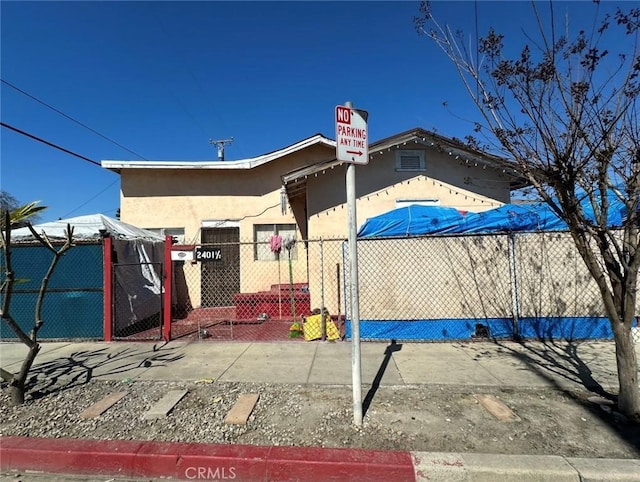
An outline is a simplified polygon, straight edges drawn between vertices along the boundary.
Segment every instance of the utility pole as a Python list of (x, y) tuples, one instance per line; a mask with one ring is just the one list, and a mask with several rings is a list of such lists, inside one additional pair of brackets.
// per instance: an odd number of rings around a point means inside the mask
[(215, 140), (209, 139), (210, 144), (211, 144), (216, 146), (218, 151), (218, 160), (220, 161), (224, 161), (224, 149), (226, 144), (230, 144), (234, 141), (233, 137), (229, 138), (230, 139)]

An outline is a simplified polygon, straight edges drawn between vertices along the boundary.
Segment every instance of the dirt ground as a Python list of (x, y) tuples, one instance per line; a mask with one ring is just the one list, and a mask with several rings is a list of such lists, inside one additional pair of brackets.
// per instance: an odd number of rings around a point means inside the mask
[[(560, 391), (548, 389), (497, 389), (443, 386), (417, 387), (363, 387), (364, 411), (364, 424), (360, 428), (353, 424), (352, 389), (348, 386), (330, 386), (230, 383), (118, 382), (93, 381), (47, 393), (33, 392), (23, 407), (10, 407), (5, 389), (0, 394), (3, 417), (0, 426), (0, 435), (112, 439), (157, 440), (189, 442), (365, 448), (369, 449), (547, 455), (608, 458), (638, 458), (640, 454), (640, 431), (637, 426), (630, 425), (608, 405), (588, 401), (594, 394), (588, 391)], [(169, 389), (187, 389), (188, 393), (165, 419), (145, 420), (140, 415)], [(226, 425), (223, 420), (241, 393), (258, 393), (260, 397), (246, 425)], [(108, 394), (123, 390), (128, 393), (120, 402), (97, 418), (83, 419), (78, 415), (85, 409)], [(513, 421), (500, 421), (478, 402), (476, 395), (493, 394), (518, 417)]]
[[(297, 437), (301, 443), (321, 442), (325, 445), (388, 449), (451, 452), (473, 452), (511, 454), (545, 454), (588, 457), (635, 458), (640, 454), (640, 434), (637, 427), (627, 425), (613, 414), (586, 400), (588, 392), (562, 393), (546, 390), (457, 390), (451, 387), (431, 387), (427, 389), (401, 389), (381, 388), (376, 392), (366, 413), (362, 430), (356, 430), (345, 423), (353, 413), (349, 406), (350, 394), (340, 390), (326, 389), (318, 392), (300, 389), (298, 395), (310, 404), (326, 406), (326, 414), (335, 414), (336, 404), (347, 409), (337, 409), (344, 423), (331, 427), (319, 417), (318, 407), (314, 407), (315, 420), (311, 418), (308, 428), (300, 425)], [(500, 421), (487, 411), (475, 397), (480, 394), (492, 394), (510, 408), (519, 419), (514, 421)], [(286, 423), (291, 417), (272, 411), (268, 416), (273, 424)], [(324, 424), (328, 427), (319, 438), (312, 427)], [(306, 412), (302, 407), (301, 416)]]
[[(362, 429), (353, 426), (352, 393), (344, 388), (315, 388), (301, 387), (292, 391), (291, 396), (298, 400), (296, 410), (278, 410), (277, 404), (264, 411), (259, 409), (256, 415), (268, 426), (277, 427), (290, 426), (292, 445), (314, 445), (370, 448), (375, 449), (456, 452), (474, 452), (508, 454), (544, 454), (585, 457), (636, 458), (640, 455), (640, 429), (622, 421), (606, 404), (604, 411), (600, 405), (587, 401), (590, 392), (560, 393), (548, 390), (458, 390), (448, 386), (410, 389), (381, 388), (376, 391), (366, 412)], [(492, 394), (510, 408), (519, 420), (511, 421), (500, 421), (487, 411), (476, 399), (477, 394)], [(266, 443), (268, 435), (260, 430), (248, 432), (236, 440), (240, 443)]]

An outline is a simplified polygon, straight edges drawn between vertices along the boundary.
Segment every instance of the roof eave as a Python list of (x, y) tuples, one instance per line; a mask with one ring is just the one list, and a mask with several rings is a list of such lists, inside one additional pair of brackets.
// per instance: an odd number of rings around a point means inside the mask
[[(456, 141), (420, 128), (415, 128), (377, 141), (369, 145), (370, 156), (376, 152), (381, 152), (406, 146), (410, 144), (416, 145), (418, 144), (430, 148), (446, 145), (446, 152), (451, 156), (462, 158), (467, 162), (473, 162), (494, 169), (501, 169), (510, 176), (520, 177), (515, 174), (511, 173), (510, 164), (507, 159), (481, 152), (461, 145)], [(302, 177), (312, 175), (319, 172), (334, 168), (345, 163), (334, 158), (301, 168), (281, 176), (283, 184), (293, 182)]]
[(242, 169), (240, 170), (252, 169), (277, 159), (315, 145), (323, 145), (330, 148), (335, 148), (335, 142), (319, 133), (313, 136), (279, 150), (256, 157), (246, 159), (231, 161), (136, 161), (104, 160), (100, 163), (102, 167), (120, 174), (122, 169), (170, 169), (187, 170), (194, 169), (198, 170), (215, 169), (229, 170)]

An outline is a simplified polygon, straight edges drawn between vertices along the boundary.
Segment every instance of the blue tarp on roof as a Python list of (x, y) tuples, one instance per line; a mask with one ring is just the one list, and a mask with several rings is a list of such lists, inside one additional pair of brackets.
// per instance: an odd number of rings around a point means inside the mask
[(531, 204), (507, 204), (494, 209), (478, 213), (468, 213), (465, 225), (457, 232), (470, 233), (522, 232), (553, 231), (560, 231), (568, 229), (566, 223), (558, 218), (552, 210), (545, 203), (535, 203)]
[[(567, 231), (567, 224), (559, 218), (545, 202), (522, 204), (507, 204), (500, 207), (479, 213), (463, 212), (447, 207), (413, 205), (396, 209), (369, 219), (362, 225), (358, 233), (358, 238), (417, 236), (431, 234), (495, 233), (514, 232)], [(608, 227), (622, 227), (626, 211), (622, 202), (614, 195), (610, 195), (609, 200)], [(594, 218), (593, 208), (586, 198), (581, 206), (590, 220)]]
[(381, 215), (368, 219), (359, 230), (358, 237), (399, 236), (409, 236), (428, 233), (430, 234), (447, 232), (464, 221), (463, 213), (454, 208), (434, 206), (411, 205), (390, 211)]

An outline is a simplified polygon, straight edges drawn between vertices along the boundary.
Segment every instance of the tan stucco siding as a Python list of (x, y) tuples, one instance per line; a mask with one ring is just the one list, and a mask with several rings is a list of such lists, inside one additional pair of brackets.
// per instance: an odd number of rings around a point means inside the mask
[[(503, 183), (499, 175), (492, 171), (464, 166), (458, 162), (452, 163), (449, 156), (438, 153), (426, 157), (426, 172), (400, 172), (395, 169), (395, 153), (391, 151), (382, 155), (376, 154), (369, 164), (356, 166), (356, 193), (357, 229), (369, 218), (396, 209), (396, 200), (419, 199), (436, 199), (442, 205), (470, 211), (478, 212), (497, 207), (509, 199), (508, 183)], [(313, 240), (342, 238), (346, 239), (348, 230), (348, 214), (346, 202), (346, 166), (340, 166), (309, 177), (307, 184), (308, 238)], [(321, 270), (319, 248), (315, 245), (309, 256), (309, 280), (312, 306), (321, 306), (321, 281), (325, 280), (324, 301), (330, 312), (345, 307), (344, 293), (338, 294), (339, 285), (344, 286), (345, 266), (340, 241), (324, 242)], [(487, 186), (495, 186), (491, 189), (485, 188), (486, 196), (473, 191), (477, 186), (464, 185), (463, 175), (473, 175), (472, 183), (477, 184), (481, 181)], [(449, 184), (433, 174), (448, 179), (457, 184)]]
[[(360, 313), (363, 319), (428, 319), (490, 317), (508, 317), (511, 310), (509, 261), (505, 237), (440, 237), (436, 238), (411, 238), (391, 240), (369, 240), (359, 242)], [(480, 296), (481, 302), (475, 302)]]
[[(468, 166), (452, 160), (448, 155), (436, 152), (431, 154), (426, 150), (426, 170), (421, 172), (397, 171), (395, 167), (395, 153), (391, 151), (381, 155), (375, 154), (369, 164), (356, 166), (356, 188), (358, 219), (360, 224), (368, 217), (372, 217), (395, 208), (397, 199), (438, 199), (441, 205), (477, 212), (497, 207), (510, 199), (509, 185), (503, 175), (492, 170)], [(309, 178), (307, 185), (307, 205), (309, 221), (309, 238), (336, 233), (336, 226), (340, 221), (333, 215), (345, 210), (346, 198), (346, 165), (327, 170), (317, 177)], [(346, 227), (342, 232), (346, 234)]]
[(195, 241), (203, 220), (249, 220), (241, 225), (241, 239), (251, 239), (253, 234), (252, 225), (256, 223), (291, 223), (296, 222), (290, 212), (283, 217), (280, 213), (280, 175), (291, 170), (329, 158), (334, 151), (327, 146), (313, 146), (303, 151), (286, 156), (277, 161), (248, 170), (179, 169), (169, 170), (141, 169), (123, 169), (121, 176), (121, 217), (123, 221), (142, 227), (184, 227), (186, 239)]
[(465, 191), (480, 198), (486, 197), (495, 200), (502, 204), (510, 202), (510, 178), (503, 172), (499, 170), (477, 166), (473, 163), (444, 154), (438, 153), (431, 158), (427, 157), (426, 165), (427, 169), (426, 175), (433, 179), (449, 185), (458, 190)]
[[(335, 149), (318, 145), (252, 169), (121, 169), (121, 217), (123, 221), (145, 228), (185, 228), (185, 244), (200, 243), (203, 222), (228, 220), (238, 224), (240, 233), (240, 292), (267, 291), (271, 285), (289, 282), (289, 265), (285, 250), (279, 261), (255, 261), (253, 240), (255, 224), (297, 224), (289, 205), (284, 215), (281, 211), (281, 175), (335, 156)], [(494, 170), (471, 167), (442, 153), (425, 149), (426, 170), (421, 172), (397, 172), (395, 152), (375, 153), (369, 164), (356, 167), (356, 182), (358, 227), (368, 218), (394, 209), (398, 199), (438, 199), (441, 206), (451, 206), (462, 210), (479, 211), (489, 209), (509, 200), (508, 181)], [(344, 310), (344, 264), (341, 239), (347, 238), (346, 165), (309, 176), (306, 193), (297, 198), (296, 211), (298, 224), (306, 215), (308, 222), (308, 239), (315, 240), (306, 247), (298, 230), (297, 258), (292, 260), (293, 282), (309, 282), (312, 307), (319, 307), (323, 302), (332, 314)], [(200, 264), (185, 263), (184, 270), (190, 303), (194, 306), (200, 306)], [(325, 240), (320, 248), (319, 237)]]
[[(289, 282), (289, 268), (288, 257), (283, 249), (280, 261), (260, 261), (254, 259), (254, 224), (297, 224), (290, 208), (283, 214), (281, 208), (281, 175), (291, 170), (330, 158), (334, 151), (326, 146), (315, 146), (250, 170), (176, 169), (123, 169), (121, 176), (121, 220), (144, 228), (185, 228), (185, 244), (199, 244), (203, 222), (227, 220), (238, 223), (240, 234), (240, 291), (244, 293), (270, 290), (271, 285)], [(195, 307), (201, 306), (201, 264), (184, 263), (183, 269), (190, 304)], [(291, 261), (294, 281), (298, 283), (307, 282), (307, 260), (305, 247), (300, 242), (297, 248), (297, 258)]]
[[(443, 205), (466, 210), (478, 211), (496, 207), (510, 200), (509, 180), (504, 173), (491, 169), (485, 169), (436, 151), (425, 149), (425, 171), (396, 171), (396, 155), (393, 150), (380, 154), (375, 152), (369, 164), (356, 166), (356, 194), (358, 198), (377, 198), (381, 203), (382, 210), (376, 210), (373, 206), (367, 215), (376, 215), (394, 208), (396, 199), (403, 198), (414, 198), (437, 197)], [(307, 184), (308, 196), (308, 217), (334, 208), (346, 202), (346, 166), (342, 165), (325, 171), (317, 176), (310, 177)], [(419, 180), (427, 180), (431, 183), (412, 184)]]
[[(366, 219), (396, 209), (396, 200), (419, 199), (435, 199), (439, 201), (441, 206), (453, 207), (465, 211), (479, 212), (501, 206), (499, 202), (493, 199), (481, 196), (469, 191), (459, 189), (421, 175), (414, 178), (395, 185), (390, 186), (381, 191), (358, 197), (356, 204), (358, 227), (362, 226)], [(309, 209), (310, 214), (309, 221), (309, 238), (333, 236), (346, 236), (347, 230), (347, 207), (345, 202), (341, 204), (318, 212), (314, 209)], [(309, 206), (317, 205), (316, 200), (325, 196), (331, 189), (320, 185), (309, 190)]]

